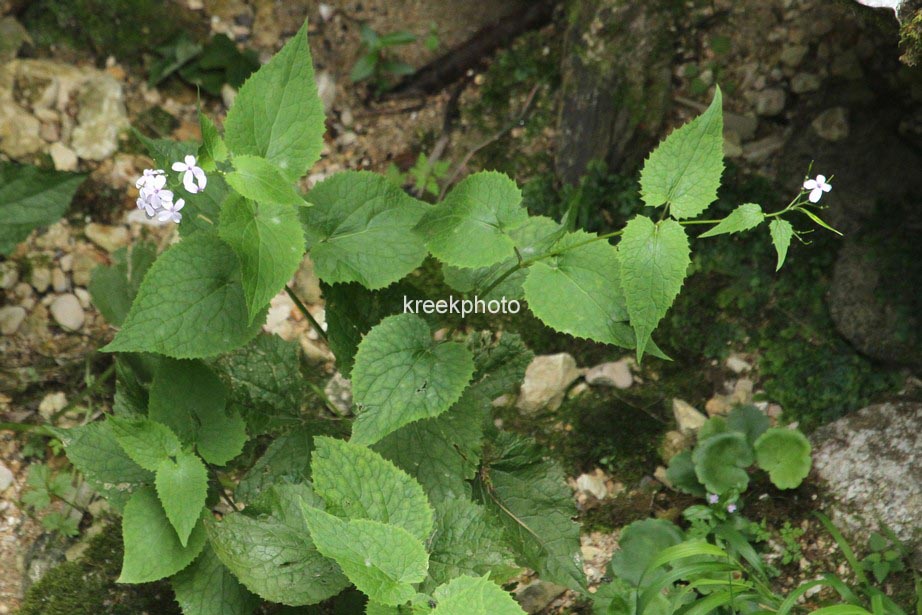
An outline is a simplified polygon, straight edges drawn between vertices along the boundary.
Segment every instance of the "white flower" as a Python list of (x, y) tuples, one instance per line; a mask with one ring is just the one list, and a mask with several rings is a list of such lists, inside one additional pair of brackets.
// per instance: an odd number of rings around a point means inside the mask
[(202, 190), (206, 187), (207, 179), (203, 170), (197, 166), (196, 156), (186, 155), (183, 162), (174, 162), (171, 168), (175, 171), (183, 173), (183, 183), (186, 190), (191, 193), (194, 194)]
[(817, 175), (816, 179), (809, 179), (804, 182), (803, 189), (811, 191), (808, 198), (811, 203), (817, 203), (821, 198), (823, 193), (830, 192), (832, 188), (831, 185), (826, 182), (826, 177), (823, 175)]
[(162, 210), (158, 213), (157, 218), (160, 221), (166, 221), (170, 220), (178, 224), (182, 218), (180, 211), (185, 205), (184, 199), (179, 198), (175, 203), (164, 203)]
[(719, 501), (719, 495), (715, 494), (708, 494), (707, 496), (707, 500), (709, 504), (717, 504)]
[(136, 188), (141, 190), (147, 186), (155, 177), (164, 175), (164, 171), (159, 169), (145, 169), (142, 176), (137, 179), (136, 184)]

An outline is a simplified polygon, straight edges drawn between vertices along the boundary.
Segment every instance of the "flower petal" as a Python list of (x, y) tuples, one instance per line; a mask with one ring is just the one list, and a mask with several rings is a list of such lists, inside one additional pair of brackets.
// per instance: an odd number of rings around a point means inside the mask
[(816, 180), (812, 179), (809, 179), (804, 182), (803, 187), (806, 190), (812, 190), (816, 188), (817, 184)]
[(196, 164), (196, 157), (193, 155), (186, 155), (184, 159), (185, 164), (190, 168), (195, 166)]
[(172, 211), (177, 212), (183, 208), (185, 204), (185, 203), (184, 199), (180, 198), (174, 203), (172, 207)]
[(808, 198), (811, 203), (817, 203), (820, 199), (822, 197), (823, 191), (821, 188), (817, 187), (812, 190)]
[(199, 190), (204, 190), (206, 186), (207, 182), (207, 178), (202, 168), (196, 166), (190, 169), (194, 176), (198, 184)]
[(171, 167), (173, 171), (182, 172), (187, 170), (187, 165), (181, 162), (174, 162)]
[(187, 171), (183, 177), (183, 184), (185, 189), (189, 192), (193, 194), (198, 193), (199, 189), (194, 182), (194, 177), (192, 171)]
[(820, 174), (816, 176), (816, 180), (817, 184), (824, 184), (826, 181), (826, 176)]

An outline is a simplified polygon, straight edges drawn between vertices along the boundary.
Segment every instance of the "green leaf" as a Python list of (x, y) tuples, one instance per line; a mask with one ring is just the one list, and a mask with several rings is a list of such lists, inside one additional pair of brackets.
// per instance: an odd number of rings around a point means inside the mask
[(259, 603), (258, 599), (241, 585), (225, 566), (221, 562), (210, 546), (206, 545), (201, 554), (190, 566), (173, 577), (171, 582), (177, 601), (185, 615), (251, 615)]
[(304, 237), (294, 208), (285, 204), (265, 203), (236, 198), (225, 201), (222, 211), (219, 235), (233, 249), (240, 261), (242, 269), (242, 281), (250, 323), (263, 315), (263, 309), (297, 271), (304, 253)]
[(307, 37), (307, 21), (301, 28), (269, 62), (263, 66), (243, 84), (225, 121), (225, 140), (229, 150), (237, 156), (246, 154), (264, 157), (277, 166), (291, 183), (304, 175), (308, 168), (319, 158), (325, 130), (323, 107), (318, 95)]
[(382, 47), (386, 47), (410, 44), (417, 41), (416, 35), (410, 32), (402, 31), (397, 31), (382, 35), (379, 39), (379, 45)]
[(533, 359), (533, 353), (527, 348), (519, 335), (504, 330), (498, 340), (494, 341), (492, 332), (473, 332), (468, 336), (467, 345), (473, 354), (475, 367), (471, 389), (486, 400), (492, 400), (515, 389), (523, 382), (526, 369)]
[(843, 236), (843, 233), (831, 226), (820, 218), (816, 214), (809, 210), (804, 207), (801, 207), (796, 210), (804, 214), (818, 225), (823, 228), (832, 232), (840, 236)]
[(222, 162), (228, 159), (228, 152), (226, 144), (218, 132), (217, 128), (212, 120), (199, 109), (198, 114), (202, 136), (202, 144), (199, 150), (200, 163), (203, 165), (210, 162), (213, 168), (215, 162)]
[(352, 442), (368, 445), (375, 442), (404, 425), (423, 418), (431, 418), (441, 414), (460, 398), (472, 375), (474, 367), (470, 351), (458, 342), (434, 342), (426, 322), (414, 314), (401, 314), (385, 318), (366, 335), (358, 349), (352, 374), (354, 399), (359, 414), (353, 424)]
[(466, 499), (447, 499), (436, 508), (436, 524), (429, 550), (429, 576), (420, 590), (430, 592), (437, 586), (464, 574), (479, 575), (490, 575), (497, 582), (506, 582), (518, 569), (507, 546), (503, 542), (503, 529), (489, 517), (486, 508)]
[(709, 237), (724, 234), (729, 234), (736, 233), (752, 229), (762, 223), (765, 218), (764, 214), (759, 204), (747, 203), (739, 206), (735, 209), (715, 226), (699, 236), (699, 238)]
[(275, 165), (264, 158), (248, 155), (238, 155), (233, 158), (234, 170), (226, 175), (226, 182), (243, 197), (263, 204), (294, 207), (307, 205), (303, 198)]
[(755, 443), (756, 461), (760, 468), (768, 472), (772, 483), (780, 489), (790, 489), (798, 487), (804, 479), (808, 475), (812, 465), (811, 446), (808, 440), (800, 431), (780, 428), (772, 428), (764, 432)]
[(323, 498), (331, 512), (352, 519), (368, 519), (401, 527), (422, 541), (428, 538), (433, 526), (432, 510), (421, 486), (411, 477), (392, 463), (366, 447), (339, 439), (327, 437), (317, 437), (312, 455), (311, 471), (313, 476), (314, 490)]
[(430, 252), (442, 262), (453, 266), (470, 268), (490, 266), (514, 256), (515, 241), (510, 235), (510, 231), (524, 224), (528, 218), (527, 212), (521, 205), (521, 192), (513, 180), (500, 172), (484, 171), (469, 176), (456, 185), (443, 201), (427, 212), (417, 227), (425, 234)]
[(400, 312), (403, 308), (404, 298), (413, 299), (422, 297), (416, 289), (404, 283), (397, 283), (381, 290), (371, 291), (356, 283), (347, 284), (321, 285), (326, 310), (327, 336), (330, 348), (336, 358), (337, 367), (344, 377), (349, 378), (359, 344), (366, 333), (386, 316)]
[(637, 340), (637, 356), (640, 361), (653, 331), (670, 307), (681, 289), (690, 261), (688, 239), (682, 226), (673, 220), (665, 220), (657, 224), (643, 216), (636, 216), (626, 225), (618, 250), (621, 280), (631, 324), (635, 331)]
[(734, 408), (729, 414), (727, 418), (728, 428), (742, 433), (746, 436), (747, 442), (753, 446), (756, 441), (770, 426), (770, 420), (763, 412), (753, 405), (746, 405)]
[(286, 341), (275, 335), (261, 334), (247, 345), (220, 357), (214, 362), (213, 367), (230, 389), (229, 405), (240, 410), (251, 434), (260, 434), (270, 430), (293, 425), (298, 422), (306, 393), (305, 381), (299, 370), (299, 349), (296, 341)]
[(724, 165), (723, 160), (723, 133), (722, 96), (719, 87), (709, 107), (702, 115), (671, 133), (651, 154), (641, 172), (641, 196), (647, 206), (656, 207), (669, 204), (671, 216), (677, 219), (694, 218), (701, 214), (716, 198)]
[(358, 59), (353, 66), (350, 72), (350, 80), (355, 83), (365, 80), (373, 75), (378, 64), (379, 58), (378, 53), (367, 53)]
[(172, 458), (164, 459), (156, 470), (155, 487), (167, 517), (175, 529), (182, 546), (186, 546), (193, 529), (201, 518), (205, 503), (208, 485), (207, 471), (201, 460), (192, 453), (181, 451)]
[(535, 570), (541, 578), (581, 592), (585, 590), (585, 579), (582, 571), (579, 536), (579, 525), (573, 521), (577, 514), (571, 491), (566, 484), (563, 472), (555, 462), (543, 459), (534, 445), (525, 439), (506, 433), (500, 433), (491, 451), (485, 457), (483, 466), (475, 486), (475, 493), (495, 518), (499, 519), (504, 527), (508, 543), (515, 554), (517, 562)]
[(606, 241), (593, 241), (594, 235), (580, 231), (564, 236), (555, 249), (568, 250), (560, 254), (537, 262), (530, 266), (523, 286), (529, 307), (542, 322), (554, 329), (573, 336), (629, 348), (635, 347), (634, 335), (627, 324), (628, 314), (620, 279), (617, 250)]
[(378, 175), (368, 172), (350, 171), (336, 174), (313, 187), (308, 196), (314, 206), (300, 210), (307, 243), (317, 275), (326, 283), (357, 282), (370, 289), (382, 288), (400, 279), (421, 265), (426, 254), (423, 238), (413, 229), (428, 207)]
[(305, 483), (311, 479), (310, 459), (315, 433), (307, 429), (297, 429), (275, 439), (238, 484), (236, 491), (236, 496), (249, 504), (259, 495), (274, 485)]
[(111, 427), (113, 435), (127, 455), (136, 463), (146, 470), (155, 471), (159, 468), (161, 462), (177, 455), (181, 452), (181, 442), (168, 426), (149, 419), (129, 420), (112, 416), (106, 421)]
[(122, 524), (122, 532), (124, 544), (124, 559), (118, 583), (144, 583), (158, 580), (172, 575), (186, 568), (199, 554), (205, 545), (206, 538), (201, 519), (194, 528), (185, 547), (181, 544), (152, 487), (144, 487), (133, 493), (124, 509)]
[(778, 256), (776, 271), (780, 269), (785, 261), (789, 246), (794, 235), (794, 230), (792, 225), (786, 220), (779, 218), (774, 218), (769, 225), (770, 235)]
[(404, 426), (389, 434), (373, 445), (373, 449), (405, 471), (423, 486), (431, 502), (436, 503), (457, 498), (469, 498), (472, 492), (467, 481), (474, 477), (480, 456), (483, 424), (490, 408), (487, 399), (477, 394), (472, 388), (468, 388), (459, 400), (449, 410), (437, 417), (418, 420)]
[(81, 472), (88, 483), (117, 509), (121, 509), (127, 501), (129, 496), (139, 487), (152, 484), (154, 477), (152, 472), (141, 467), (126, 454), (116, 438), (111, 424), (107, 421), (99, 421), (69, 429), (55, 429), (54, 434), (62, 441), (68, 459), (75, 468)]
[(163, 253), (151, 267), (143, 281), (122, 328), (113, 340), (101, 350), (108, 352), (155, 352), (176, 358), (199, 358), (223, 353), (243, 345), (257, 334), (261, 325), (261, 317), (248, 326), (247, 308), (242, 285), (240, 265), (232, 249), (211, 234), (196, 233)]
[(223, 465), (241, 453), (246, 440), (245, 423), (237, 412), (225, 413), (227, 390), (213, 371), (200, 361), (163, 359), (157, 369), (150, 390), (149, 417), (170, 426), (183, 442), (194, 445), (205, 460), (216, 465)]
[(682, 451), (674, 456), (670, 459), (668, 468), (666, 473), (666, 477), (673, 487), (686, 493), (700, 497), (706, 496), (706, 490), (697, 477), (691, 451)]
[(221, 562), (251, 591), (267, 600), (293, 606), (316, 604), (337, 594), (349, 584), (335, 563), (318, 553), (299, 508), (302, 500), (319, 507), (323, 503), (306, 484), (271, 487), (276, 503), (270, 513), (252, 517), (242, 513), (227, 514), (221, 521), (208, 522), (206, 526), (211, 543)]
[(698, 445), (692, 455), (697, 477), (710, 493), (723, 494), (735, 490), (741, 492), (748, 486), (749, 478), (746, 470), (754, 461), (752, 447), (748, 444), (744, 435), (738, 432), (728, 432), (712, 436)]
[(0, 162), (0, 220), (4, 221), (0, 227), (0, 254), (7, 255), (37, 227), (50, 225), (55, 222), (66, 212), (75, 193), (86, 177), (86, 175), (43, 170), (37, 167)]
[[(222, 205), (228, 197), (233, 194), (222, 176), (218, 174), (211, 174), (208, 179), (207, 189), (194, 194), (183, 191), (186, 204), (182, 211), (183, 218), (179, 227), (180, 235), (184, 238), (201, 231), (212, 232), (219, 227)], [(175, 177), (173, 189), (178, 191), (180, 183)]]
[(518, 605), (509, 593), (485, 577), (461, 576), (435, 590), (434, 597), (438, 606), (432, 611), (432, 615), (524, 615), (525, 611)]
[(113, 264), (109, 266), (97, 266), (92, 270), (90, 283), (88, 287), (93, 302), (109, 323), (118, 326), (122, 324), (136, 295), (141, 281), (149, 268), (156, 258), (156, 245), (151, 242), (140, 241), (127, 248), (122, 248), (113, 253)]
[[(639, 587), (644, 573), (657, 555), (667, 548), (682, 543), (683, 533), (676, 525), (669, 521), (658, 519), (646, 519), (631, 523), (624, 528), (619, 539), (619, 550), (613, 556), (611, 562), (612, 572), (635, 587)], [(648, 576), (644, 579), (648, 582), (654, 579)]]
[(342, 520), (317, 508), (302, 503), (302, 510), (313, 540), (320, 553), (335, 560), (352, 583), (372, 600), (385, 605), (396, 606), (411, 600), (416, 594), (413, 585), (426, 579), (428, 564), (428, 557), (422, 542), (401, 527), (365, 519)]

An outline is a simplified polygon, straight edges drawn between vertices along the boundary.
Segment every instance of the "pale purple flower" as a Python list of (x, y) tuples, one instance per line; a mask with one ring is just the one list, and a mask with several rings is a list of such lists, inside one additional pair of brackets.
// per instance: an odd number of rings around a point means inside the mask
[(736, 512), (737, 510), (737, 505), (732, 503), (727, 506), (727, 512), (731, 513), (731, 514)]
[(164, 171), (160, 169), (145, 169), (142, 175), (136, 182), (136, 189), (141, 190), (147, 186), (151, 182), (153, 178), (164, 174)]
[(719, 501), (719, 495), (715, 494), (708, 494), (707, 496), (707, 500), (709, 504), (717, 504)]
[(202, 190), (206, 187), (207, 179), (203, 170), (197, 164), (196, 157), (192, 155), (186, 155), (183, 162), (174, 162), (171, 168), (175, 171), (183, 173), (183, 185), (188, 192), (194, 194)]
[(163, 205), (162, 210), (157, 214), (157, 219), (162, 222), (170, 220), (178, 224), (182, 218), (180, 211), (185, 205), (184, 199), (179, 198), (175, 203), (170, 202)]
[(828, 184), (824, 175), (817, 175), (815, 179), (809, 179), (804, 182), (803, 189), (811, 191), (808, 198), (811, 203), (818, 203), (824, 193), (830, 192), (832, 188), (830, 184)]

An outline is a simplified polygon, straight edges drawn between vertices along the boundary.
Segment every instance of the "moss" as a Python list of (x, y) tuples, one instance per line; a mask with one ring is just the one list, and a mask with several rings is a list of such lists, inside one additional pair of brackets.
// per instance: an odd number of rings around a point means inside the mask
[(900, 29), (900, 43), (903, 53), (901, 57), (902, 61), (909, 66), (916, 66), (922, 59), (922, 8), (915, 12), (911, 19), (905, 20)]
[(96, 615), (103, 613), (110, 615), (133, 615), (146, 612), (161, 615), (181, 615), (167, 584), (162, 582), (142, 585), (124, 585), (115, 583), (120, 570), (123, 552), (121, 537), (116, 526), (108, 526), (99, 534), (91, 539), (87, 550), (81, 559), (61, 564), (50, 571), (27, 591), (19, 615)]

